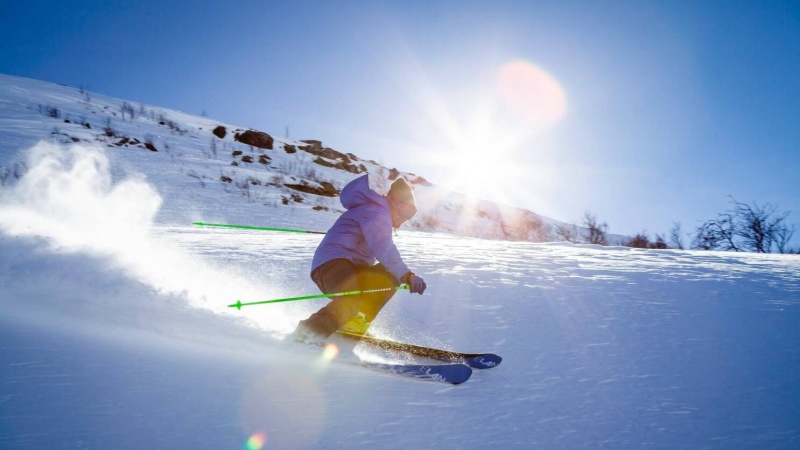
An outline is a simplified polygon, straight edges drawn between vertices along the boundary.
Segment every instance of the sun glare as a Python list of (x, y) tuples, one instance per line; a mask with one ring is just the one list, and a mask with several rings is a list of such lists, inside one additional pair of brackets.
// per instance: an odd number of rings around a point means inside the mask
[(449, 175), (445, 184), (455, 191), (477, 199), (485, 199), (502, 200), (510, 180), (519, 174), (519, 167), (515, 165), (513, 160), (514, 150), (512, 145), (504, 140), (502, 136), (496, 136), (486, 130), (481, 131), (474, 128), (464, 134), (465, 139), (454, 147), (454, 152), (443, 154), (442, 164), (447, 167)]
[(560, 122), (567, 114), (566, 94), (558, 82), (544, 70), (529, 62), (518, 60), (503, 64), (496, 70), (496, 83), (491, 94), (475, 95), (475, 106), (457, 111), (447, 107), (441, 99), (433, 99), (436, 113), (432, 114), (438, 128), (447, 139), (443, 144), (451, 150), (437, 152), (437, 164), (446, 169), (448, 179), (442, 182), (454, 191), (476, 198), (509, 203), (508, 189), (514, 189), (522, 181), (535, 177), (521, 160), (523, 155), (530, 157), (531, 152), (536, 152), (534, 137)]

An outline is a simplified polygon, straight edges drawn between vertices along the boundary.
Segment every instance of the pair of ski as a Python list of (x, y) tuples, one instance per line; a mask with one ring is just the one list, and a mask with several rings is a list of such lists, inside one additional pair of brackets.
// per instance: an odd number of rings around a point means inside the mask
[(374, 369), (423, 380), (437, 381), (455, 384), (466, 382), (470, 378), (473, 369), (487, 369), (495, 367), (503, 360), (500, 356), (490, 353), (463, 353), (378, 338), (373, 336), (347, 332), (341, 329), (338, 334), (344, 338), (356, 340), (370, 347), (395, 352), (400, 352), (437, 361), (435, 364), (397, 364), (379, 363), (364, 361), (361, 364)]

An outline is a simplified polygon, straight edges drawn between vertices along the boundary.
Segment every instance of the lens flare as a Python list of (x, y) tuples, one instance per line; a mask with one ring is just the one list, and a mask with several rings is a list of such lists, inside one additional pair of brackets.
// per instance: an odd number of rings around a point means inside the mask
[(329, 343), (325, 346), (322, 357), (324, 361), (331, 361), (337, 357), (339, 353), (339, 349), (337, 345), (332, 343)]
[(266, 442), (266, 434), (259, 432), (254, 434), (247, 440), (246, 447), (247, 450), (261, 450)]
[(519, 60), (505, 63), (500, 67), (497, 74), (498, 88), (505, 105), (512, 111), (537, 126), (548, 127), (557, 123), (565, 117), (567, 112), (567, 100), (565, 92), (556, 79), (543, 69), (529, 62)]

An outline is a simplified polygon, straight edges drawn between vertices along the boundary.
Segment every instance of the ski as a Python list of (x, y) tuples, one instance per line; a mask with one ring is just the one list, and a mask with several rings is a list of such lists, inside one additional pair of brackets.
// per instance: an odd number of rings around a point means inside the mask
[(359, 341), (367, 345), (386, 350), (402, 352), (454, 364), (460, 363), (476, 369), (487, 369), (495, 367), (501, 363), (502, 359), (500, 356), (492, 353), (468, 353), (458, 352), (428, 347), (379, 338), (372, 336), (353, 333), (339, 329), (338, 334), (347, 338)]
[[(383, 363), (361, 359), (358, 355), (353, 354), (352, 347), (348, 350), (344, 350), (335, 358), (337, 362), (390, 374), (403, 376), (419, 380), (444, 382), (454, 384), (460, 384), (466, 382), (472, 374), (472, 369), (462, 362), (435, 364)], [(321, 343), (314, 343), (294, 341), (289, 340), (289, 345), (294, 345), (317, 351), (325, 351), (326, 346)]]
[(468, 366), (464, 364), (434, 364), (430, 365), (400, 364), (381, 363), (365, 361), (361, 361), (358, 365), (375, 370), (408, 377), (419, 380), (444, 382), (456, 385), (466, 382), (470, 377), (472, 373), (472, 369)]

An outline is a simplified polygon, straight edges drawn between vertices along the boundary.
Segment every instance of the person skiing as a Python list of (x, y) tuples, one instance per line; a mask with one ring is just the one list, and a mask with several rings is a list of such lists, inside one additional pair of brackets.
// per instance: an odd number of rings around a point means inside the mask
[[(316, 249), (311, 266), (311, 278), (324, 294), (394, 288), (403, 283), (408, 285), (411, 293), (423, 294), (427, 286), (423, 278), (413, 273), (404, 262), (392, 239), (392, 230), (413, 217), (416, 212), (416, 204), (412, 189), (403, 177), (395, 179), (385, 197), (369, 187), (368, 175), (363, 175), (347, 184), (341, 191), (340, 200), (346, 210), (335, 222)], [(291, 338), (298, 342), (322, 344), (331, 334), (340, 329), (357, 334), (364, 334), (369, 325), (394, 294), (396, 289), (389, 289), (384, 291), (332, 297), (330, 302), (305, 320), (300, 321)]]

